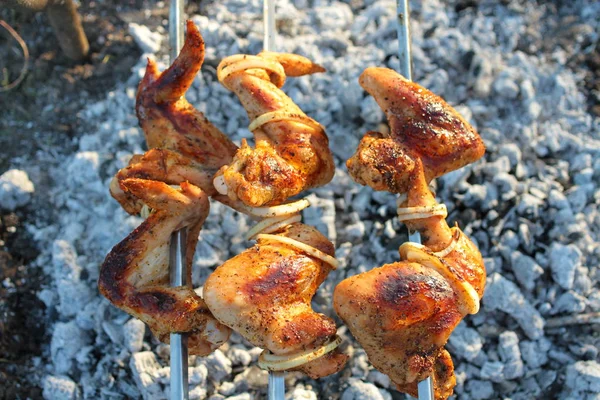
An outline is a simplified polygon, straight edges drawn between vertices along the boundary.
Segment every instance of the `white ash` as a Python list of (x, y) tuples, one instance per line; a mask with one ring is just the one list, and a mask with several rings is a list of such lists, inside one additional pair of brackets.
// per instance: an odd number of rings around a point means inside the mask
[(34, 185), (30, 180), (27, 172), (17, 169), (11, 169), (0, 175), (0, 209), (8, 211), (13, 211), (17, 208), (26, 205), (30, 200), (32, 193), (34, 193)]
[(145, 324), (138, 319), (132, 318), (128, 322), (124, 324), (122, 329), (123, 335), (123, 343), (128, 350), (132, 353), (135, 353), (141, 351), (143, 345), (143, 341), (145, 330)]
[(565, 390), (562, 394), (564, 398), (591, 399), (597, 398), (598, 394), (600, 391), (600, 364), (595, 361), (579, 361), (572, 365), (568, 366), (566, 375)]
[(43, 394), (44, 398), (49, 399), (80, 400), (81, 396), (80, 390), (75, 382), (67, 377), (49, 375), (44, 378), (43, 387)]
[[(600, 310), (599, 272), (600, 198), (600, 120), (587, 112), (581, 70), (585, 64), (565, 65), (565, 60), (591, 52), (598, 41), (600, 4), (587, 0), (550, 4), (530, 1), (476, 2), (432, 1), (412, 3), (414, 79), (441, 94), (478, 128), (488, 149), (484, 160), (438, 179), (436, 196), (448, 205), (450, 224), (456, 222), (478, 243), (488, 266), (488, 286), (479, 315), (465, 318), (448, 343), (457, 371), (456, 399), (510, 398), (514, 399), (549, 398), (562, 390), (561, 398), (586, 399), (599, 395), (597, 353), (584, 346), (599, 347), (588, 326), (544, 329), (544, 319)], [(80, 114), (87, 124), (79, 129), (77, 152), (58, 159), (50, 175), (56, 177), (50, 197), (38, 200), (57, 216), (51, 223), (29, 227), (42, 252), (37, 261), (50, 279), (37, 295), (47, 304), (53, 339), (42, 357), (47, 365), (43, 385), (45, 398), (166, 398), (169, 392), (168, 345), (159, 344), (147, 331), (100, 296), (96, 287), (98, 268), (108, 251), (142, 221), (126, 214), (108, 194), (108, 184), (114, 173), (145, 147), (134, 111), (135, 90), (147, 63), (142, 56), (130, 79)], [(278, 3), (279, 49), (305, 55), (327, 67), (328, 73), (288, 79), (285, 89), (300, 107), (326, 127), (337, 167), (333, 183), (312, 191), (317, 208), (304, 212), (305, 219), (336, 241), (336, 253), (343, 265), (326, 280), (314, 301), (315, 309), (332, 316), (331, 291), (341, 279), (399, 259), (396, 248), (408, 238), (404, 227), (394, 219), (394, 198), (353, 183), (343, 165), (365, 132), (382, 128), (383, 114), (357, 83), (358, 76), (367, 65), (398, 67), (395, 2), (359, 0), (353, 2), (290, 0)], [(192, 17), (202, 31), (207, 47), (206, 61), (187, 98), (237, 142), (251, 136), (246, 115), (238, 100), (215, 80), (215, 69), (221, 59), (236, 52), (257, 53), (262, 47), (262, 2), (203, 2), (202, 15)], [(266, 397), (263, 382), (247, 375), (261, 351), (235, 335), (230, 343), (211, 356), (190, 361), (190, 398), (247, 399)], [(343, 329), (339, 330), (354, 351), (347, 368), (337, 376), (314, 381), (297, 374), (288, 374), (288, 398), (347, 398), (388, 399), (394, 391), (393, 384), (372, 370), (360, 348)], [(249, 245), (243, 238), (252, 222), (219, 204), (212, 203), (194, 262), (193, 283), (199, 287), (214, 268)], [(567, 20), (580, 28), (566, 47), (554, 42), (555, 28)], [(165, 37), (163, 31), (149, 32), (141, 24), (132, 34), (145, 41), (151, 53)], [(27, 171), (35, 186), (39, 186), (29, 160), (15, 160), (12, 167)], [(159, 67), (165, 69), (165, 59), (159, 59)]]
[(145, 54), (153, 54), (158, 52), (161, 48), (161, 44), (163, 37), (160, 33), (156, 32), (152, 32), (148, 27), (134, 23), (129, 23), (129, 33), (133, 38), (135, 42)]

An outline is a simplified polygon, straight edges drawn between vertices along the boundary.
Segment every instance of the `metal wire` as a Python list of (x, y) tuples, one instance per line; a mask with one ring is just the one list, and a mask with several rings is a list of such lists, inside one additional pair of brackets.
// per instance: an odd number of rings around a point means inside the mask
[(275, 14), (275, 7), (274, 0), (263, 0), (263, 10), (264, 32), (263, 48), (267, 51), (276, 51), (276, 39), (277, 31), (276, 33)]
[[(188, 382), (188, 359), (187, 334), (170, 333), (170, 387), (171, 391), (170, 396), (171, 400), (187, 400), (189, 391)], [(170, 250), (170, 284), (175, 287), (187, 285), (186, 263), (185, 262), (187, 231), (185, 228), (173, 233), (171, 237)]]
[[(412, 66), (411, 45), (409, 0), (397, 0), (397, 33), (399, 44), (399, 71), (407, 80), (412, 80)], [(434, 389), (433, 380), (431, 376), (418, 383), (418, 400), (434, 400)], [(421, 237), (419, 232), (409, 232), (409, 241), (421, 244)]]
[(411, 46), (410, 23), (410, 12), (408, 2), (408, 0), (397, 0), (397, 33), (399, 44), (399, 71), (403, 76), (409, 80), (412, 80), (412, 67)]
[[(267, 51), (276, 51), (276, 39), (275, 6), (275, 0), (263, 0), (263, 11), (264, 33), (263, 48)], [(284, 400), (285, 396), (285, 380), (284, 382), (285, 373), (281, 372), (277, 372), (269, 371), (268, 390), (268, 400)]]
[(281, 372), (269, 372), (268, 391), (268, 400), (283, 400), (285, 397), (285, 383), (284, 381), (285, 373)]
[(169, 48), (170, 61), (173, 62), (178, 55), (180, 50), (183, 46), (184, 40), (184, 26), (183, 22), (184, 12), (184, 0), (171, 0), (169, 11), (169, 40), (170, 50)]
[[(171, 400), (188, 400), (189, 395), (188, 376), (188, 358), (187, 335), (176, 333), (170, 333), (170, 396)], [(187, 284), (186, 257), (186, 246), (187, 232), (185, 228), (173, 233), (171, 237), (170, 250), (170, 281), (172, 287), (183, 286)], [(184, 42), (184, 27), (183, 23), (184, 7), (184, 0), (171, 0), (169, 11), (169, 43), (170, 47), (169, 51), (171, 63), (175, 60)]]

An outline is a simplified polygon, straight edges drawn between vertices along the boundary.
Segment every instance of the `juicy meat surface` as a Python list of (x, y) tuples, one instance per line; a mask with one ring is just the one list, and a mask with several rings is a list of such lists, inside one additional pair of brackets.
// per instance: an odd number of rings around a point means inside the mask
[[(334, 309), (365, 350), (371, 363), (379, 370), (388, 375), (395, 384), (406, 388), (415, 394), (418, 382), (430, 375), (432, 369), (440, 369), (446, 360), (439, 357), (450, 333), (462, 318), (456, 307), (457, 298), (450, 284), (437, 272), (418, 264), (404, 261), (391, 264), (345, 279), (334, 289)], [(440, 389), (444, 386), (437, 383), (435, 389)], [(453, 392), (443, 394), (445, 399)]]
[(394, 193), (407, 193), (408, 178), (412, 171), (416, 158), (421, 160), (427, 182), (449, 172), (460, 168), (481, 158), (485, 151), (484, 144), (475, 130), (449, 105), (441, 98), (416, 83), (409, 81), (391, 69), (371, 67), (366, 69), (359, 78), (359, 83), (377, 102), (386, 115), (390, 126), (390, 135), (371, 131), (362, 139), (356, 152), (347, 162), (348, 169), (354, 180), (361, 184), (369, 186), (376, 190), (384, 190)]
[(199, 187), (210, 196), (216, 194), (212, 181), (215, 174), (223, 165), (230, 163), (237, 149), (235, 144), (187, 101), (184, 96), (200, 69), (204, 59), (204, 42), (197, 27), (188, 20), (185, 44), (179, 55), (170, 67), (162, 73), (158, 71), (156, 63), (150, 59), (144, 76), (138, 88), (136, 103), (136, 112), (150, 150), (143, 156), (137, 155), (132, 158), (128, 167), (123, 168), (115, 177), (110, 187), (111, 195), (130, 213), (134, 214), (140, 211), (140, 204), (120, 189), (119, 181), (130, 178), (136, 178), (157, 180), (170, 184), (176, 184), (186, 180)]
[(404, 221), (410, 231), (420, 231), (423, 245), (405, 242), (400, 248), (400, 261), (345, 279), (334, 290), (334, 308), (364, 349), (373, 365), (391, 378), (399, 390), (417, 396), (418, 382), (431, 375), (434, 380), (436, 400), (448, 399), (456, 383), (452, 361), (444, 346), (455, 327), (465, 315), (477, 312), (484, 291), (486, 275), (482, 257), (475, 245), (456, 227), (450, 229), (443, 214), (428, 214), (427, 210), (440, 210), (439, 205), (428, 186), (430, 180), (475, 161), (483, 155), (485, 148), (477, 133), (462, 117), (439, 97), (391, 70), (383, 68), (367, 68), (360, 77), (360, 83), (376, 100), (387, 116), (390, 126), (390, 135), (371, 131), (363, 138), (356, 153), (346, 163), (353, 180), (376, 189), (406, 195), (399, 205), (405, 211), (424, 213)]
[[(312, 310), (310, 302), (318, 287), (325, 279), (331, 268), (328, 264), (303, 252), (295, 247), (269, 239), (259, 239), (256, 245), (224, 263), (214, 271), (205, 283), (203, 295), (208, 306), (217, 319), (239, 333), (254, 345), (267, 349), (277, 355), (289, 355), (315, 349), (328, 342), (337, 334), (334, 320)], [(307, 244), (329, 255), (334, 255), (334, 246), (314, 228), (297, 222), (285, 228), (278, 234)], [(297, 368), (314, 378), (331, 374), (340, 370), (348, 357), (336, 350), (327, 355)]]
[(451, 228), (451, 235), (458, 239), (452, 251), (443, 257), (438, 256), (428, 249), (424, 249), (411, 243), (405, 243), (400, 247), (401, 262), (391, 264), (345, 279), (334, 290), (334, 309), (366, 351), (370, 361), (380, 371), (388, 375), (401, 391), (415, 395), (419, 381), (431, 375), (435, 378), (436, 400), (445, 399), (451, 395), (455, 382), (452, 361), (443, 348), (455, 327), (466, 314), (476, 312), (485, 284), (485, 269), (481, 255), (472, 242), (457, 228)]
[[(304, 113), (280, 88), (283, 84), (286, 76), (298, 76), (325, 71), (322, 67), (301, 56), (290, 54), (263, 52), (255, 56), (245, 56), (248, 60), (239, 56), (234, 56), (224, 59), (218, 67), (219, 80), (227, 88), (236, 94), (246, 110), (251, 121), (266, 113), (273, 112), (284, 112), (295, 117), (270, 121), (254, 130), (255, 149), (243, 142), (231, 163), (221, 168), (218, 174), (224, 181), (227, 188), (220, 192), (227, 195), (234, 200), (240, 200), (247, 205), (254, 207), (277, 204), (307, 189), (327, 184), (332, 178), (335, 168), (327, 137), (322, 127), (307, 117)], [(278, 67), (280, 75), (259, 67), (243, 69), (227, 75), (227, 68), (235, 64), (243, 65), (250, 60), (263, 64)], [(299, 122), (301, 118), (310, 123)]]
[(169, 287), (169, 249), (172, 232), (184, 228), (188, 230), (186, 248), (187, 282), (191, 282), (191, 265), (200, 229), (209, 211), (208, 197), (198, 187), (185, 182), (181, 182), (181, 190), (177, 190), (162, 182), (131, 178), (121, 182), (121, 190), (151, 207), (154, 211), (143, 223), (110, 251), (101, 267), (98, 285), (100, 292), (116, 306), (146, 323), (158, 339), (168, 344), (170, 332), (189, 332), (188, 343), (190, 354), (207, 355), (226, 341), (230, 334), (230, 329), (217, 321), (211, 314), (203, 300), (194, 291), (191, 286)]

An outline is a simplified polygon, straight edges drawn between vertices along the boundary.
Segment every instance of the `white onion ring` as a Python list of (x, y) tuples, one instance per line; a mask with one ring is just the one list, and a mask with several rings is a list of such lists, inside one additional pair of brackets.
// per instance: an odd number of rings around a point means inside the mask
[(240, 205), (238, 208), (240, 211), (256, 217), (260, 217), (264, 218), (280, 216), (293, 214), (301, 211), (306, 208), (310, 206), (310, 201), (303, 199), (293, 202), (279, 205), (275, 206), (265, 207), (249, 207), (245, 205)]
[(277, 76), (278, 81), (284, 82), (286, 77), (283, 66), (279, 62), (262, 58), (263, 57), (248, 55), (235, 55), (226, 58), (221, 63), (217, 71), (217, 77), (219, 81), (225, 84), (225, 81), (233, 74), (251, 69), (262, 69), (271, 72)]
[(276, 231), (279, 229), (297, 222), (301, 222), (301, 218), (300, 214), (290, 215), (286, 215), (268, 218), (261, 221), (254, 226), (246, 235), (246, 240), (251, 240), (257, 235), (261, 233), (271, 233)]
[(271, 240), (280, 242), (297, 248), (305, 252), (310, 256), (317, 258), (324, 262), (328, 264), (334, 269), (338, 268), (339, 262), (335, 258), (313, 247), (299, 241), (286, 237), (278, 235), (266, 234), (259, 234), (257, 237), (258, 240), (263, 239)]
[(403, 207), (399, 207), (397, 210), (398, 216), (398, 220), (402, 221), (427, 218), (435, 216), (441, 216), (445, 218), (447, 215), (447, 207), (443, 204), (438, 204), (434, 206)]
[(319, 358), (331, 352), (341, 344), (342, 340), (338, 335), (332, 341), (320, 347), (315, 350), (311, 350), (306, 352), (289, 355), (275, 355), (266, 349), (259, 357), (258, 364), (261, 368), (271, 371), (282, 371), (291, 369), (307, 363)]
[(289, 111), (275, 110), (277, 111), (268, 112), (261, 115), (254, 119), (250, 124), (248, 128), (251, 132), (270, 122), (285, 120), (301, 123), (311, 128), (319, 130), (324, 130), (324, 128), (317, 122), (311, 118), (305, 115), (297, 113), (287, 112)]

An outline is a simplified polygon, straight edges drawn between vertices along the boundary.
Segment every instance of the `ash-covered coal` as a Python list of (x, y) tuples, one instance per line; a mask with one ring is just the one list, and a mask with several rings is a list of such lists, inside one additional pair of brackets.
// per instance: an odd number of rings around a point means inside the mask
[[(414, 79), (444, 97), (478, 129), (488, 148), (484, 159), (437, 181), (437, 195), (448, 207), (450, 223), (457, 222), (480, 247), (488, 270), (488, 286), (481, 313), (464, 320), (448, 342), (457, 370), (456, 399), (597, 398), (600, 392), (599, 338), (590, 324), (546, 327), (551, 318), (600, 311), (599, 269), (600, 253), (600, 118), (588, 111), (590, 93), (583, 77), (589, 76), (586, 62), (572, 63), (573, 55), (598, 48), (600, 3), (580, 0), (568, 2), (427, 0), (412, 3)], [(98, 269), (108, 251), (142, 220), (126, 214), (108, 194), (108, 184), (113, 174), (146, 146), (134, 113), (135, 90), (146, 64), (144, 55), (136, 65), (128, 82), (85, 110), (76, 153), (56, 161), (54, 187), (49, 201), (58, 218), (47, 225), (30, 227), (42, 251), (37, 262), (51, 279), (39, 292), (52, 325), (52, 339), (43, 355), (45, 374), (42, 385), (45, 398), (167, 398), (169, 393), (168, 346), (157, 342), (142, 325), (109, 304), (96, 290)], [(398, 259), (397, 248), (407, 237), (404, 227), (395, 220), (395, 197), (358, 186), (349, 177), (344, 164), (365, 131), (381, 129), (384, 114), (359, 86), (357, 78), (366, 66), (397, 67), (396, 9), (393, 1), (355, 0), (345, 3), (336, 1), (278, 0), (279, 50), (302, 54), (327, 67), (327, 73), (287, 80), (285, 90), (304, 111), (326, 127), (338, 168), (332, 183), (311, 193), (315, 209), (304, 212), (307, 220), (335, 240), (342, 267), (331, 274), (315, 298), (315, 309), (332, 316), (331, 291), (341, 279)], [(247, 115), (235, 97), (217, 82), (214, 68), (223, 57), (237, 53), (258, 53), (262, 47), (262, 1), (203, 2), (203, 14), (191, 17), (201, 30), (207, 45), (206, 63), (186, 97), (237, 142), (250, 137)], [(190, 358), (190, 399), (257, 399), (265, 396), (265, 374), (254, 368), (259, 351), (237, 336), (208, 358)], [(364, 353), (342, 327), (352, 359), (339, 375), (315, 381), (294, 373), (286, 374), (289, 398), (391, 399), (394, 389), (388, 378), (372, 369)], [(248, 247), (242, 237), (252, 223), (216, 202), (202, 231), (195, 262), (194, 283), (199, 286), (216, 266)], [(150, 50), (167, 38), (133, 25), (136, 40)], [(572, 22), (568, 44), (552, 38), (567, 17)]]

